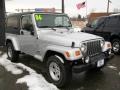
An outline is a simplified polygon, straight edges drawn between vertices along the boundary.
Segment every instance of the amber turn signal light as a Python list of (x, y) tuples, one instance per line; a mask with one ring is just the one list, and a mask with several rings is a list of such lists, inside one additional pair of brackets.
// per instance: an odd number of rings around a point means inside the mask
[(75, 56), (80, 56), (80, 51), (75, 51)]
[(111, 48), (111, 44), (107, 44), (107, 47), (110, 48)]
[(69, 52), (65, 52), (65, 54), (67, 57), (71, 57), (70, 56)]

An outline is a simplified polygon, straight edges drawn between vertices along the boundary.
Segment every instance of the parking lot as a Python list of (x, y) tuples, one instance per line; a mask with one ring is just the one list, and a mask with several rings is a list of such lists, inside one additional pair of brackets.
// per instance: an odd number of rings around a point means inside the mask
[[(0, 90), (56, 90), (60, 88), (57, 88), (57, 87), (47, 82), (45, 78), (43, 77), (46, 77), (45, 71), (42, 67), (42, 64), (38, 61), (32, 57), (31, 56), (23, 55), (19, 57), (21, 58), (20, 59), (19, 62), (15, 63), (16, 64), (7, 61), (6, 64), (4, 64), (0, 65)], [(111, 60), (104, 69), (101, 70), (103, 71), (97, 72), (90, 71), (77, 74), (73, 73), (73, 77), (71, 83), (67, 86), (65, 88), (61, 88), (59, 89), (61, 90), (120, 90), (120, 57), (119, 55), (115, 55), (113, 59), (111, 59)], [(6, 53), (5, 49), (1, 49), (0, 62), (4, 62), (2, 60), (6, 58), (7, 58), (5, 54), (7, 54)], [(22, 70), (22, 73), (20, 73), (21, 71), (14, 69), (13, 71), (8, 67), (12, 67), (12, 70), (14, 66), (16, 66)], [(31, 80), (25, 81), (25, 77), (27, 78), (28, 75), (31, 75)], [(38, 84), (37, 86), (36, 84), (36, 80)], [(9, 65), (7, 64), (10, 63)], [(20, 79), (21, 77), (21, 81)], [(30, 70), (31, 69), (33, 70)], [(35, 74), (32, 74), (33, 73)]]

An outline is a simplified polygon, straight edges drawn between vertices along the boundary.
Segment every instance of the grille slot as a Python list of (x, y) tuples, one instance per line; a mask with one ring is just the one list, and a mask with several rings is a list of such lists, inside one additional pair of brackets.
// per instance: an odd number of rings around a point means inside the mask
[(98, 41), (94, 41), (88, 42), (86, 43), (87, 47), (87, 51), (86, 55), (88, 56), (92, 56), (100, 53), (102, 50), (100, 42), (100, 40), (96, 40)]

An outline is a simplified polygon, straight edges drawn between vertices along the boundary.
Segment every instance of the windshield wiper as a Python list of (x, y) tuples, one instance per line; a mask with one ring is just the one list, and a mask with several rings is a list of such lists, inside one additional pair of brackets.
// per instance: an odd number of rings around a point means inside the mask
[(54, 27), (65, 27), (62, 25), (57, 25)]
[(39, 26), (39, 28), (49, 28), (51, 26)]
[(69, 25), (69, 26), (58, 25), (54, 27), (64, 27), (69, 30), (71, 30), (68, 28), (72, 26)]
[(57, 30), (55, 29), (51, 26), (39, 26), (39, 28), (50, 28), (55, 31)]

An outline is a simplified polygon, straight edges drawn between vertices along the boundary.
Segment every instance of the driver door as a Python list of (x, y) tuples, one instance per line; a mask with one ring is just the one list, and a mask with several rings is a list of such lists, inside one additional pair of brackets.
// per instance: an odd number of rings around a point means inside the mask
[(34, 29), (32, 21), (31, 15), (24, 15), (23, 17), (22, 15), (21, 21), (21, 25), (20, 36), (19, 40), (20, 38), (20, 47), (21, 51), (25, 53), (30, 55), (34, 55), (36, 52), (37, 48), (36, 45), (37, 47), (36, 42), (37, 40), (35, 34), (34, 33)]

